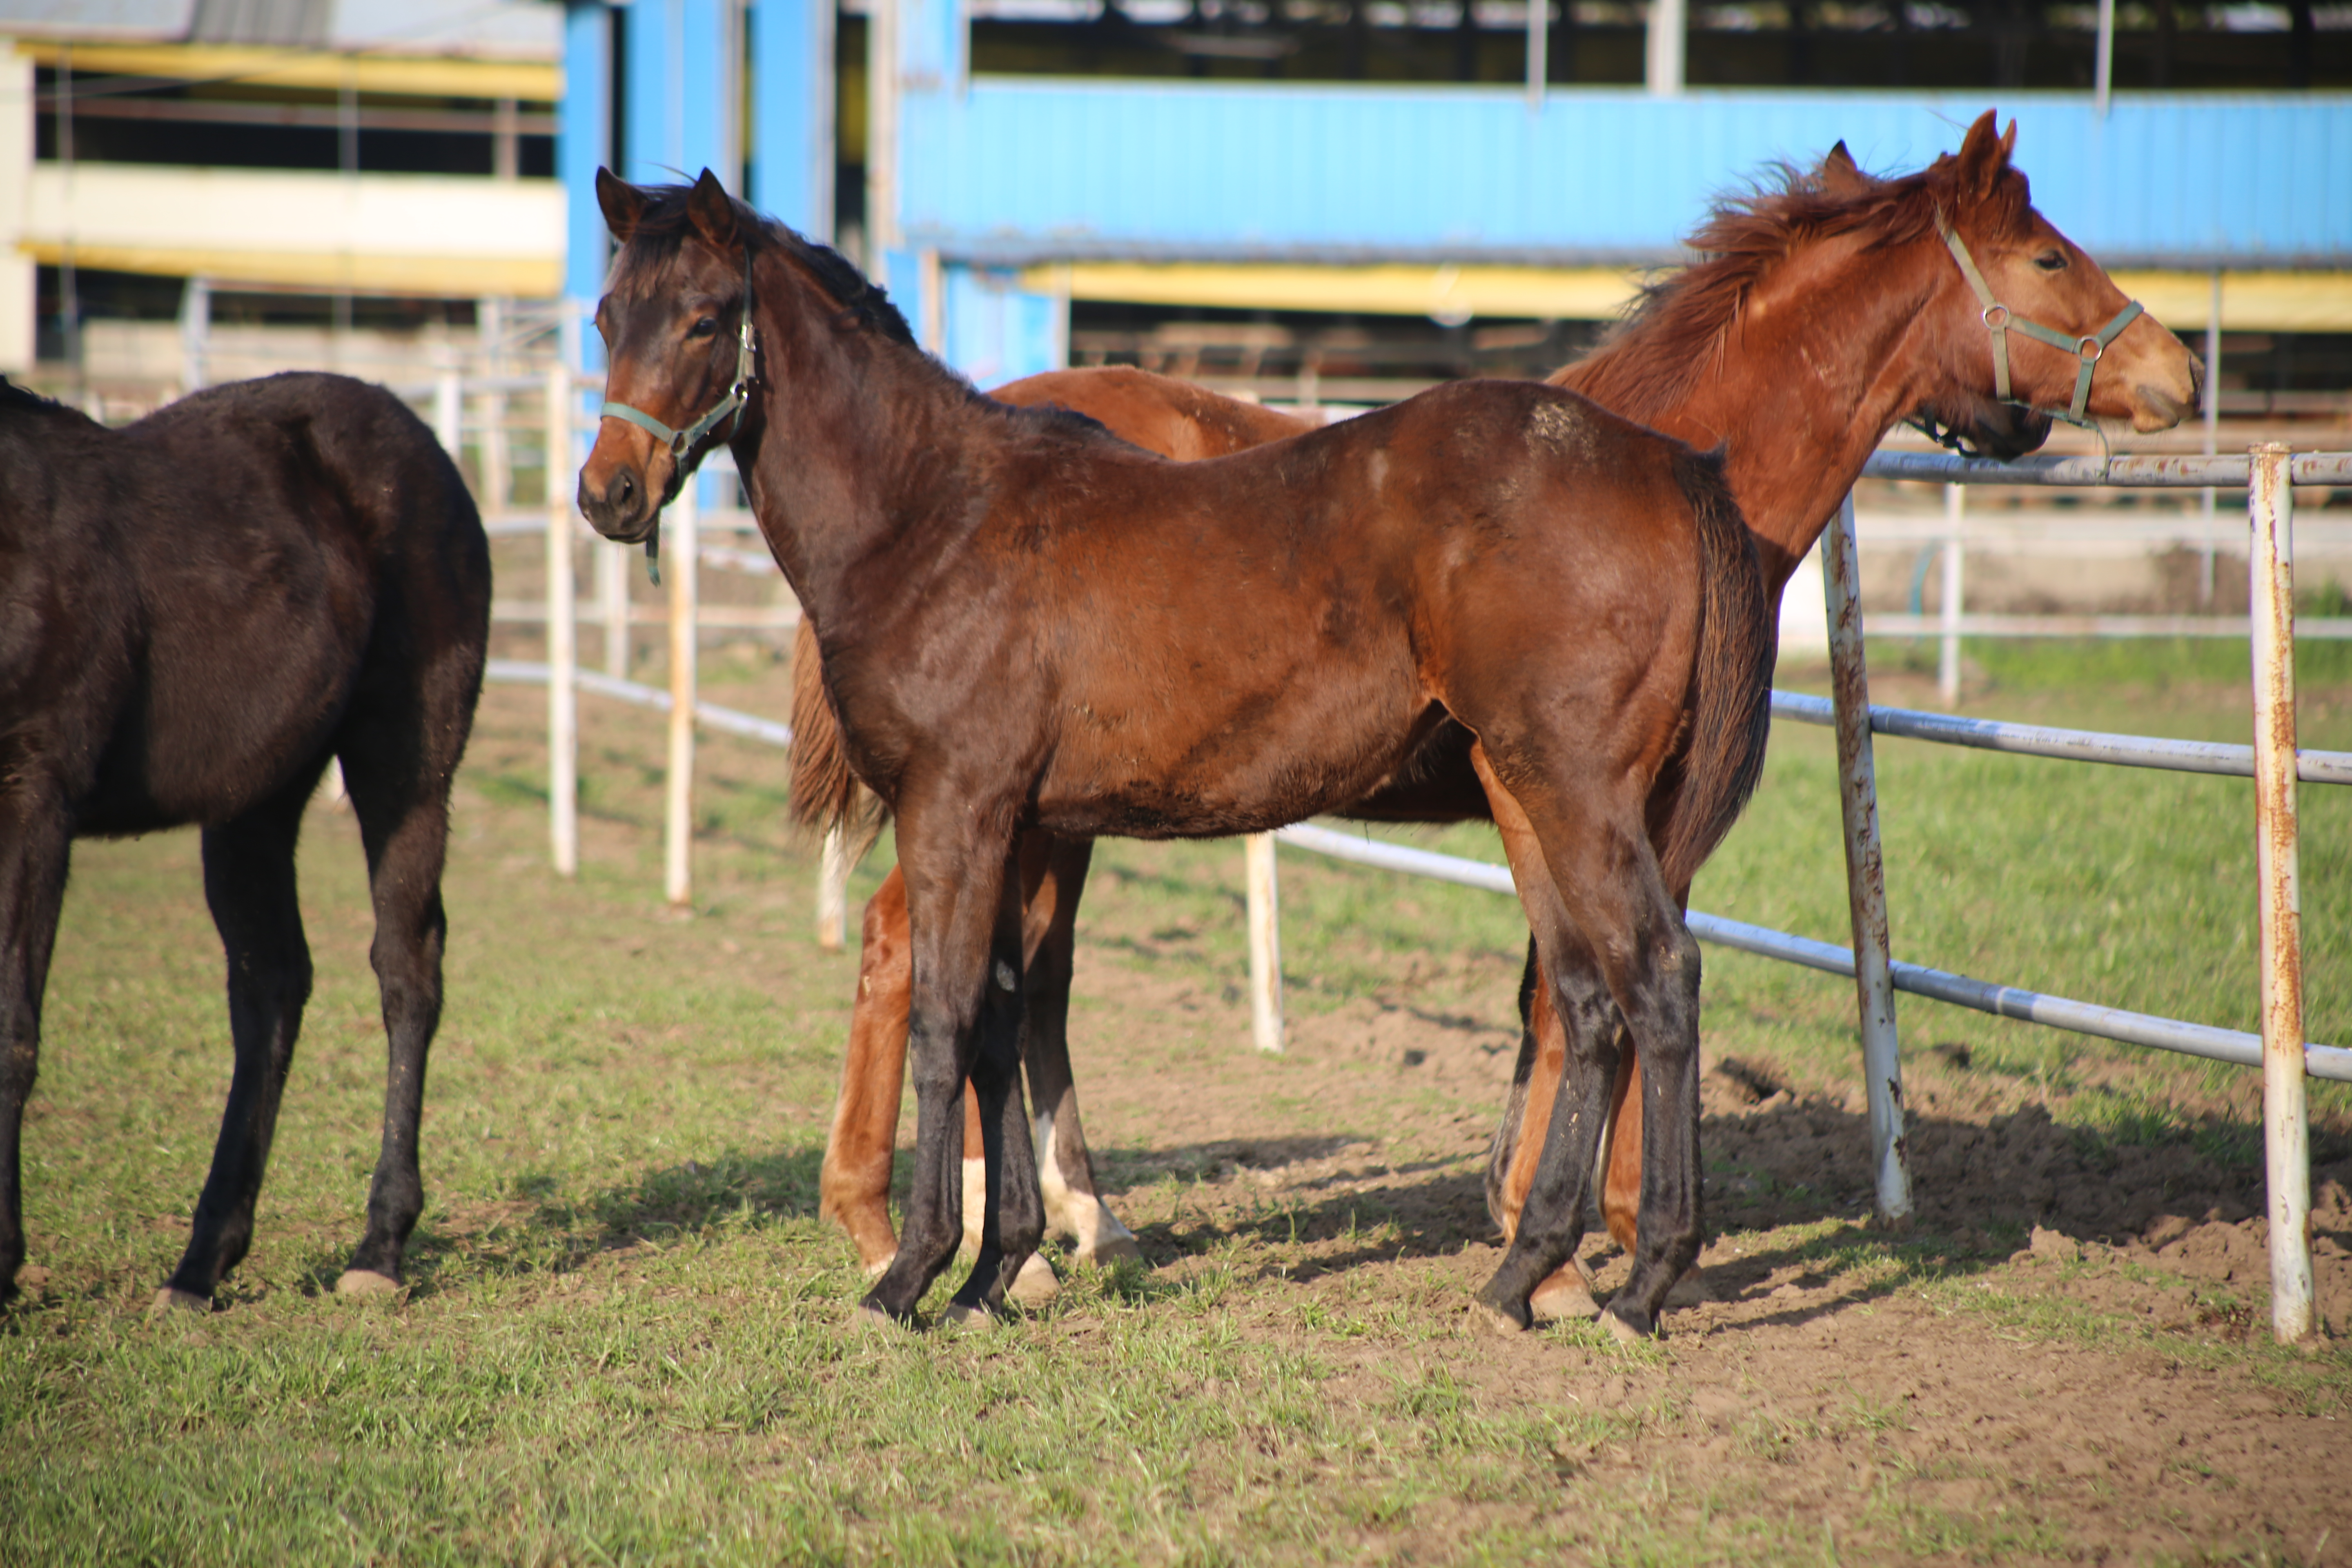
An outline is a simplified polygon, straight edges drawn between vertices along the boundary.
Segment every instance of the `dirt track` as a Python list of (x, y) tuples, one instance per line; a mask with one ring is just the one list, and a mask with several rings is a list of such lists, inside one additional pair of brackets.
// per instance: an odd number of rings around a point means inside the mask
[[(2181, 1143), (2124, 1151), (2119, 1163), (2095, 1169), (2071, 1130), (1945, 1062), (1915, 1067), (1910, 1148), (1920, 1207), (1916, 1228), (1893, 1248), (1863, 1224), (1870, 1192), (1859, 1090), (1791, 1093), (1769, 1061), (1739, 1058), (1709, 1037), (1702, 1142), (1709, 1185), (1706, 1301), (1670, 1314), (1663, 1348), (1623, 1355), (1589, 1328), (1565, 1328), (1504, 1342), (1464, 1328), (1435, 1342), (1432, 1359), (1486, 1407), (1583, 1413), (1616, 1435), (1556, 1451), (1564, 1509), (1588, 1486), (1644, 1497), (1662, 1525), (1729, 1508), (1820, 1521), (1826, 1555), (1945, 1559), (2340, 1561), (2352, 1554), (2352, 1506), (2343, 1500), (2352, 1435), (2341, 1341), (2316, 1352), (2317, 1384), (2276, 1372), (2293, 1355), (2266, 1347), (2267, 1268), (2259, 1170)], [(1078, 1074), (1108, 1184), (1157, 1268), (1179, 1274), (1215, 1257), (1263, 1257), (1251, 1331), (1282, 1338), (1303, 1311), (1457, 1314), (1501, 1255), (1481, 1196), (1482, 1153), (1516, 1041), (1491, 1024), (1360, 1002), (1294, 1023), (1286, 1061), (1225, 1058), (1203, 1075), (1179, 1052), (1087, 1049), (1105, 1031), (1080, 1027)], [(1097, 1011), (1241, 1039), (1246, 1021), (1234, 999), (1082, 953), (1077, 992)], [(2352, 1300), (2352, 1162), (2315, 1171), (2315, 1251), (2322, 1310), (2341, 1315)], [(1367, 1552), (1450, 1555), (1422, 1516), (1416, 1540), (1366, 1539)], [(1372, 1342), (1355, 1373), (1370, 1388), (1397, 1376), (1396, 1350)], [(1623, 1259), (1589, 1237), (1605, 1287), (1623, 1278)]]

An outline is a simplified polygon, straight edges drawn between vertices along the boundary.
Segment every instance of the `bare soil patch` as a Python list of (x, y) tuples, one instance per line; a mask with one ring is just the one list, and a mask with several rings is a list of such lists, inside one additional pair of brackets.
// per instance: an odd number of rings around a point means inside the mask
[[(2260, 1172), (2220, 1136), (2115, 1149), (2061, 1123), (2011, 1086), (1971, 1087), (1964, 1067), (1922, 1050), (1909, 1132), (1918, 1218), (1901, 1237), (1871, 1230), (1864, 1113), (1857, 1086), (1790, 1088), (1780, 1068), (1721, 1031), (1707, 1037), (1702, 1136), (1710, 1229), (1704, 1301), (1669, 1314), (1664, 1344), (1627, 1354), (1580, 1324), (1506, 1341), (1473, 1331), (1463, 1309), (1501, 1255), (1481, 1190), (1486, 1143), (1517, 1044), (1507, 1017), (1472, 1018), (1360, 999), (1292, 1021), (1288, 1056), (1275, 1062), (1229, 1047), (1197, 1064), (1156, 1044), (1154, 1020), (1176, 1019), (1231, 1043), (1246, 1039), (1245, 1009), (1229, 994), (1082, 950), (1077, 991), (1092, 1010), (1076, 1031), (1081, 1091), (1108, 1190), (1163, 1274), (1238, 1265), (1254, 1270), (1244, 1333), (1329, 1341), (1332, 1321), (1462, 1318), (1401, 1366), (1394, 1346), (1367, 1339), (1334, 1397), (1435, 1380), (1487, 1411), (1543, 1409), (1573, 1418), (1553, 1457), (1563, 1511), (1589, 1491), (1642, 1496), (1667, 1532), (1729, 1508), (1817, 1528), (1826, 1556), (2072, 1561), (2341, 1560), (2352, 1548), (2341, 1486), (2352, 1451), (2352, 1367), (2339, 1339), (2301, 1357), (2267, 1347), (2267, 1258)], [(2341, 1315), (2352, 1300), (2352, 1160), (2324, 1129), (2334, 1160), (2315, 1172), (2315, 1258), (2323, 1311)], [(1540, 1525), (1523, 1507), (1462, 1500), (1450, 1526), (1422, 1510), (1410, 1539), (1367, 1530), (1366, 1556), (1454, 1556), (1449, 1530)], [(1586, 1240), (1607, 1288), (1623, 1278), (1624, 1261), (1598, 1237)], [(2200, 1108), (2221, 1129), (2232, 1106)]]

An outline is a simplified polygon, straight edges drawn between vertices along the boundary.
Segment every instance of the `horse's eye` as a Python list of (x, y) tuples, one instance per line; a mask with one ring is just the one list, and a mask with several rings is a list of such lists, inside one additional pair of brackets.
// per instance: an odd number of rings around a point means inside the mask
[(2034, 265), (2042, 271), (2053, 273), (2065, 269), (2070, 263), (2063, 250), (2054, 247), (2034, 258)]
[(688, 335), (691, 340), (710, 337), (718, 331), (719, 324), (717, 317), (706, 315), (698, 320), (690, 329)]

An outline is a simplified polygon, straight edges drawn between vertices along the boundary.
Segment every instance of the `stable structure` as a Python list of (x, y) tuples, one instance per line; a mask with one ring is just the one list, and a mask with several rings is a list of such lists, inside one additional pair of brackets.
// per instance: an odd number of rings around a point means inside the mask
[[(1690, 88), (1677, 67), (1680, 6), (1652, 5), (1646, 80), (1617, 87), (1561, 86), (1533, 70), (1523, 82), (1442, 85), (992, 73), (973, 69), (975, 15), (988, 0), (873, 0), (864, 7), (863, 251), (929, 346), (984, 384), (1064, 363), (1072, 299), (1398, 312), (1438, 319), (1608, 317), (1632, 294), (1631, 270), (1680, 259), (1680, 237), (1717, 192), (1736, 188), (1775, 158), (1811, 160), (1842, 138), (1866, 169), (1910, 169), (1931, 160), (1990, 102), (2018, 118), (2039, 204), (2175, 330), (2352, 331), (2352, 93), (2218, 93), (1979, 89), (1923, 91)], [(559, 169), (572, 198), (565, 289), (576, 302), (593, 300), (608, 253), (591, 195), (598, 162), (643, 181), (713, 168), (731, 188), (807, 233), (829, 239), (851, 193), (836, 192), (835, 9), (810, 0), (641, 0), (611, 13), (600, 0), (570, 0)], [(1540, 63), (1545, 34), (1579, 7), (1521, 6)]]

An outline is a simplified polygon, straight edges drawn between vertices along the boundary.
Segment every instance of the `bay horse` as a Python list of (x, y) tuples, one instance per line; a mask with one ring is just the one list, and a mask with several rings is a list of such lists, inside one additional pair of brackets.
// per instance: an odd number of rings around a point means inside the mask
[(416, 1149), (426, 1057), (440, 1016), (446, 920), (440, 893), (450, 784), (470, 729), (487, 651), (490, 581), (487, 537), (459, 474), (427, 428), (391, 393), (340, 375), (290, 374), (199, 391), (120, 431), (0, 381), (0, 1300), (13, 1297), (26, 1252), (19, 1176), (23, 1113), (37, 1074), (43, 997), (74, 837), (121, 837), (193, 823), (201, 827), (205, 898), (225, 946), (235, 1066), (220, 1132), (184, 1255), (155, 1306), (201, 1308), (249, 1247), (258, 1192), (312, 974), (297, 896), (295, 849), (304, 811), (330, 760), (340, 760), (368, 864), (376, 929), (372, 951), (389, 1045), (385, 1108), (364, 1233), (336, 1288), (348, 1295), (394, 1289), (423, 1199)]
[[(2088, 323), (2115, 320), (2119, 299), (2089, 258), (2041, 225), (2004, 138), (1989, 113), (1970, 129), (1960, 153), (1904, 181), (1864, 175), (1840, 143), (1810, 173), (1785, 172), (1777, 189), (1724, 202), (1687, 245), (1706, 259), (1655, 283), (1602, 347), (1549, 378), (1661, 430), (1726, 447), (1732, 485), (1777, 594), (1885, 434), (1906, 417), (1990, 455), (2013, 456), (2041, 444), (2051, 420), (2026, 403), (2002, 402), (1989, 354), (1970, 351), (1967, 320), (1933, 332), (1904, 330), (1925, 291), (1944, 313), (1969, 309), (1967, 294), (1933, 289), (1939, 270), (1965, 279), (1948, 248), (1918, 231), (1920, 198), (1957, 211), (1970, 191), (2002, 198), (1979, 222), (2002, 240), (2004, 288), (2016, 299), (2020, 252), (2041, 281), (2072, 273), (2074, 290), (2037, 289), (2033, 309)], [(894, 871), (868, 906), (849, 1053), (821, 1184), (823, 1210), (847, 1228), (870, 1271), (886, 1263), (895, 1246), (887, 1204), (904, 1047), (907, 973), (903, 887)], [(1039, 994), (1041, 978), (1064, 973), (1085, 860), (1057, 846), (1031, 920), (1030, 1037), (1024, 1043), (1037, 1113), (1049, 1211), (1086, 1261), (1125, 1255), (1134, 1244), (1096, 1194), (1061, 1030), (1067, 997)], [(1138, 444), (1186, 458), (1282, 416), (1145, 373), (1061, 372), (1014, 382), (992, 395), (1019, 403), (1052, 402), (1088, 414)], [(1488, 1205), (1507, 1237), (1513, 1233), (1548, 1126), (1567, 1045), (1530, 951), (1522, 1053), (1488, 1166)], [(2160, 327), (2127, 323), (2110, 346), (2137, 357), (2126, 386), (2095, 381), (2089, 410), (2153, 430), (2195, 409), (2200, 367)], [(796, 666), (794, 810), (822, 826), (847, 809), (835, 724), (806, 640)], [(1602, 1210), (1613, 1239), (1633, 1251), (1642, 1108), (1635, 1053), (1622, 1050), (1607, 1126)], [(1562, 1269), (1533, 1297), (1547, 1316), (1591, 1310), (1581, 1283)], [(1815, 394), (1801, 400), (1772, 395), (1771, 383), (1801, 359)], [(1457, 804), (1481, 816), (1485, 800), (1457, 766)], [(1296, 433), (1296, 426), (1275, 425), (1262, 440)]]
[[(601, 174), (599, 202), (621, 248), (596, 318), (609, 353), (606, 415), (579, 480), (582, 510), (607, 538), (642, 543), (708, 442), (729, 441), (762, 531), (813, 623), (850, 767), (895, 816), (913, 962), (908, 1040), (919, 1112), (912, 1195), (898, 1254), (864, 1299), (866, 1310), (906, 1322), (960, 1240), (964, 1084), (980, 1099), (987, 1194), (977, 1260), (950, 1312), (994, 1312), (1044, 1230), (1038, 1177), (1018, 1079), (1023, 914), (1016, 836), (1227, 837), (1343, 807), (1413, 772), (1433, 738), (1454, 726), (1501, 831), (1532, 931), (1572, 1040), (1614, 1052), (1601, 1022), (1621, 1017), (1643, 1053), (1644, 1093), (1675, 1110), (1649, 1126), (1633, 1278), (1609, 1307), (1624, 1333), (1643, 1333), (1700, 1241), (1696, 1065), (1699, 953), (1672, 895), (1728, 828), (1760, 770), (1772, 657), (1772, 605), (1717, 459), (1539, 383), (1461, 382), (1347, 423), (1205, 462), (1168, 462), (1074, 415), (995, 404), (921, 352), (888, 300), (835, 255), (734, 202), (708, 171), (693, 186), (642, 189)], [(1574, 1252), (1592, 1175), (1593, 1141), (1615, 1063), (1597, 1057), (1569, 1078), (1580, 1101), (1555, 1112), (1510, 1251), (1475, 1300), (1498, 1327), (1526, 1328), (1530, 1292)]]

